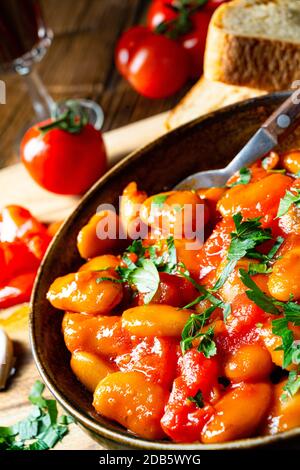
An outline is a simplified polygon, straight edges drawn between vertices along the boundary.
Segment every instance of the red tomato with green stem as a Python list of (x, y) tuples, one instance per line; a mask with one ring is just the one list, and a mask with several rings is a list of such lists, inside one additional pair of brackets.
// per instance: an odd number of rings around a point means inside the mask
[(175, 20), (178, 16), (178, 12), (172, 8), (172, 4), (174, 4), (174, 0), (154, 0), (151, 4), (148, 11), (147, 16), (147, 24), (150, 29), (154, 30), (162, 23), (168, 21)]
[(189, 60), (186, 53), (180, 44), (168, 38), (163, 35), (155, 34), (145, 27), (137, 26), (129, 30), (123, 34), (116, 47), (115, 58), (116, 65), (120, 73), (125, 77), (135, 90), (145, 97), (152, 98), (164, 98), (171, 95), (176, 92), (184, 85), (188, 78), (190, 72), (189, 67)]
[(198, 77), (202, 74), (203, 70), (203, 66), (204, 56), (206, 44), (206, 40), (208, 29), (211, 17), (211, 12), (206, 10), (195, 13), (191, 19), (193, 26), (192, 30), (180, 38), (180, 41), (182, 45), (187, 52), (188, 53), (191, 65), (191, 76), (194, 78)]
[(152, 30), (166, 34), (179, 42), (187, 52), (190, 62), (190, 73), (193, 78), (201, 75), (203, 68), (203, 60), (209, 23), (213, 13), (217, 7), (229, 0), (211, 0), (200, 2), (192, 2), (188, 3), (181, 0), (154, 0), (150, 6), (147, 17), (147, 25)]
[(105, 172), (107, 168), (107, 160), (104, 142), (101, 133), (88, 123), (85, 115), (78, 114), (78, 109), (69, 105), (66, 112), (54, 119), (37, 124), (29, 129), (25, 134), (21, 143), (21, 157), (24, 164), (29, 173), (36, 182), (45, 189), (58, 194), (71, 195), (77, 195), (82, 194), (92, 186)]

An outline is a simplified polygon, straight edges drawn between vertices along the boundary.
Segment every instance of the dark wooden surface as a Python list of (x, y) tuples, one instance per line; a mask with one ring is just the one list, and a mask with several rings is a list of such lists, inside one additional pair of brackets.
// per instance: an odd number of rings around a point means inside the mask
[[(105, 113), (105, 121), (104, 130), (112, 129), (158, 113), (172, 107), (184, 92), (184, 89), (177, 95), (165, 100), (149, 100), (138, 95), (119, 75), (114, 66), (113, 54), (116, 42), (122, 31), (134, 24), (144, 22), (149, 0), (42, 0), (46, 22), (55, 34), (54, 40), (47, 54), (41, 63), (36, 66), (51, 95), (58, 100), (70, 97), (85, 97), (93, 99), (101, 104)], [(18, 150), (15, 143), (28, 123), (33, 120), (34, 116), (24, 82), (21, 78), (14, 75), (0, 76), (6, 82), (7, 96), (7, 103), (0, 106), (0, 168), (18, 161)]]

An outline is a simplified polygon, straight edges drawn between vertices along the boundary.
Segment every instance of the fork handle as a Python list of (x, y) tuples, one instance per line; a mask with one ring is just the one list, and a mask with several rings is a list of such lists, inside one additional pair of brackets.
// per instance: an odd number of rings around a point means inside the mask
[(300, 94), (299, 89), (292, 93), (290, 97), (278, 108), (276, 110), (266, 121), (262, 126), (265, 129), (270, 133), (273, 138), (279, 142), (287, 133), (291, 132), (298, 123), (300, 116)]

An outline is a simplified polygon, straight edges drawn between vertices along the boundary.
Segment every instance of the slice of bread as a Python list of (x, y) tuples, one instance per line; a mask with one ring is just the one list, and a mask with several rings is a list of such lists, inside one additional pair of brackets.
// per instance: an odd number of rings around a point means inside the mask
[(167, 118), (166, 125), (168, 129), (172, 129), (203, 115), (228, 105), (264, 94), (262, 90), (253, 89), (245, 87), (240, 87), (228, 85), (216, 82), (211, 82), (203, 78), (201, 78), (180, 102), (169, 114)]
[(208, 32), (204, 65), (204, 71), (206, 78), (234, 85), (245, 86), (269, 90), (279, 90), (288, 89), (294, 81), (300, 79), (300, 0), (234, 0), (220, 6), (213, 15)]

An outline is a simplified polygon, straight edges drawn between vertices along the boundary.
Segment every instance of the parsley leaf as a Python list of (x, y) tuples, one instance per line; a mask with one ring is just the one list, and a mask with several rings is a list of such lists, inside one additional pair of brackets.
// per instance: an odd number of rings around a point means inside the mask
[(281, 317), (273, 320), (272, 323), (272, 332), (276, 335), (280, 336), (282, 340), (282, 345), (275, 349), (284, 351), (283, 364), (283, 368), (287, 368), (292, 362), (295, 362), (296, 357), (300, 360), (300, 345), (295, 342), (293, 332), (289, 327), (289, 322), (296, 326), (300, 326), (300, 305), (290, 301), (286, 303), (277, 300), (269, 296), (263, 292), (251, 278), (247, 272), (241, 269), (239, 272), (242, 281), (250, 290), (246, 291), (247, 297), (266, 312), (277, 315), (282, 315)]
[(266, 263), (257, 263), (259, 264), (254, 263), (250, 263), (248, 269), (248, 273), (249, 275), (264, 274), (269, 274), (272, 272), (272, 268), (269, 268)]
[(246, 293), (247, 297), (267, 313), (276, 314), (281, 314), (280, 310), (277, 308), (273, 298), (270, 297), (261, 290), (257, 285), (251, 278), (249, 274), (243, 269), (239, 270), (240, 277), (244, 285), (250, 289)]
[(278, 211), (276, 218), (277, 218), (281, 217), (286, 214), (292, 205), (295, 204), (298, 208), (300, 205), (300, 189), (296, 189), (296, 194), (291, 192), (292, 191), (287, 190), (284, 197), (280, 200)]
[(205, 357), (209, 358), (214, 356), (217, 352), (217, 349), (216, 344), (213, 340), (214, 336), (214, 330), (211, 326), (205, 333), (201, 333), (202, 337), (198, 347), (198, 351), (203, 353)]
[(196, 407), (199, 408), (203, 408), (204, 406), (203, 394), (202, 393), (200, 389), (195, 395), (196, 396), (190, 396), (186, 398), (190, 401), (190, 402), (195, 403)]
[[(170, 237), (166, 240), (167, 250), (163, 250), (160, 244), (152, 245), (145, 247), (142, 240), (134, 240), (132, 244), (128, 247), (122, 257), (122, 261), (126, 266), (120, 266), (115, 269), (121, 278), (115, 282), (127, 282), (135, 286), (136, 289), (141, 293), (146, 294), (144, 298), (145, 303), (150, 303), (158, 288), (160, 279), (159, 276), (159, 272), (175, 273), (177, 269), (177, 259), (175, 245), (173, 237)], [(135, 264), (130, 258), (129, 255), (131, 253), (136, 254), (138, 258)], [(157, 251), (162, 249), (163, 253), (161, 256), (157, 256)], [(96, 280), (100, 282), (107, 279), (103, 277)]]
[(245, 167), (244, 167), (239, 170), (239, 178), (238, 180), (231, 184), (227, 185), (229, 187), (233, 187), (237, 185), (244, 185), (249, 183), (251, 179), (251, 171), (249, 168)]
[(282, 318), (276, 319), (272, 321), (272, 332), (276, 335), (280, 336), (282, 340), (282, 345), (274, 349), (278, 351), (282, 350), (284, 353), (282, 368), (286, 368), (292, 363), (292, 359), (294, 350), (294, 336), (292, 331), (288, 327), (288, 320), (284, 317)]
[(202, 333), (202, 329), (208, 319), (216, 308), (215, 306), (212, 306), (207, 309), (201, 314), (191, 314), (191, 315), (182, 332), (181, 349), (183, 354), (189, 349), (193, 347), (193, 341), (200, 338), (200, 342), (198, 346), (198, 351), (203, 353), (207, 358), (214, 356), (217, 352), (216, 344), (213, 340), (214, 336), (214, 331), (212, 327), (208, 328), (208, 330), (204, 333)]
[(155, 195), (152, 199), (151, 206), (154, 206), (156, 210), (156, 208), (162, 208), (165, 202), (169, 196), (169, 194), (157, 194), (159, 195)]
[(282, 399), (285, 400), (289, 397), (291, 397), (295, 395), (300, 389), (300, 378), (299, 371), (293, 370), (289, 372), (288, 382), (287, 380), (287, 382), (283, 389), (285, 393), (282, 395)]
[(268, 265), (273, 259), (284, 241), (283, 237), (278, 236), (273, 246), (268, 254), (257, 253), (253, 252), (249, 252), (247, 256), (261, 260), (262, 262), (257, 264), (249, 263), (248, 274), (252, 275), (259, 274), (268, 274), (272, 272), (272, 268)]
[(141, 267), (138, 267), (133, 271), (129, 277), (129, 281), (135, 285), (139, 292), (145, 294), (144, 299), (145, 303), (149, 303), (152, 299), (157, 291), (159, 285), (160, 279), (158, 271), (153, 261), (144, 259), (141, 263)]
[(227, 263), (216, 283), (212, 289), (213, 292), (219, 290), (224, 284), (229, 276), (233, 271), (238, 261), (248, 255), (249, 256), (253, 249), (264, 242), (271, 239), (271, 231), (268, 229), (264, 229), (261, 227), (260, 218), (247, 219), (243, 221), (242, 213), (238, 213), (233, 216), (233, 219), (236, 231), (231, 233), (231, 241), (227, 256)]
[(45, 386), (40, 381), (36, 381), (28, 397), (30, 402), (34, 405), (27, 418), (10, 427), (0, 427), (0, 450), (46, 450), (54, 447), (58, 441), (62, 439), (64, 435), (68, 433), (68, 425), (73, 422), (73, 417), (62, 415), (59, 419), (56, 401), (52, 399), (46, 399), (42, 396)]
[(275, 256), (279, 249), (283, 243), (284, 242), (284, 238), (280, 236), (278, 236), (273, 246), (269, 252), (266, 256), (267, 261), (271, 261)]

